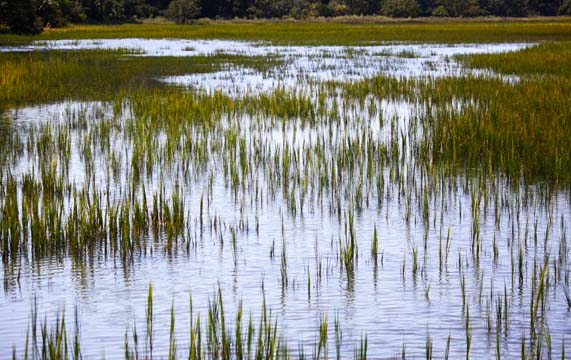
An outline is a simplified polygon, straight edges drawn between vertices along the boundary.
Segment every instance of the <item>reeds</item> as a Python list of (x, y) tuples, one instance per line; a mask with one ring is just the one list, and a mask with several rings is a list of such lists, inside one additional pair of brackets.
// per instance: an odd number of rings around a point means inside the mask
[[(288, 348), (287, 341), (278, 333), (278, 323), (264, 302), (260, 310), (258, 327), (254, 326), (252, 315), (246, 323), (246, 329), (244, 333), (243, 311), (242, 304), (238, 305), (234, 320), (227, 322), (220, 288), (214, 300), (209, 303), (206, 325), (201, 326), (200, 314), (193, 314), (192, 297), (190, 301), (190, 325), (188, 337), (191, 341), (187, 349), (177, 347), (175, 323), (178, 316), (172, 304), (170, 312), (168, 331), (169, 345), (165, 354), (154, 354), (155, 332), (156, 325), (154, 320), (152, 286), (149, 286), (146, 316), (147, 332), (144, 349), (140, 349), (136, 323), (132, 324), (132, 331), (125, 334), (124, 347), (124, 359), (153, 358), (184, 359), (290, 359), (294, 353)], [(75, 325), (73, 333), (67, 331), (65, 312), (57, 314), (54, 324), (45, 320), (41, 323), (38, 322), (38, 308), (36, 303), (32, 308), (31, 325), (32, 333), (27, 336), (23, 351), (14, 350), (15, 354), (22, 353), (24, 359), (32, 358), (51, 359), (82, 359), (81, 340), (79, 326), (79, 316), (76, 308), (75, 315)], [(314, 359), (328, 358), (328, 325), (327, 318), (324, 314), (316, 332), (318, 337)], [(367, 359), (367, 336), (355, 344), (354, 359)], [(303, 356), (303, 349), (299, 349), (298, 358)], [(340, 330), (336, 330), (337, 338)], [(234, 325), (234, 332), (230, 327)]]
[[(219, 53), (211, 55), (184, 57), (164, 57), (140, 56), (131, 49), (108, 50), (100, 49), (96, 50), (79, 50), (73, 51), (45, 50), (26, 52), (0, 52), (0, 109), (6, 109), (18, 106), (59, 101), (64, 99), (99, 100), (122, 99), (115, 94), (130, 89), (161, 87), (161, 83), (157, 79), (162, 77), (185, 74), (217, 71), (230, 64), (263, 72), (282, 64), (282, 60), (276, 57), (272, 58)], [(89, 81), (85, 81), (85, 75), (89, 75)]]

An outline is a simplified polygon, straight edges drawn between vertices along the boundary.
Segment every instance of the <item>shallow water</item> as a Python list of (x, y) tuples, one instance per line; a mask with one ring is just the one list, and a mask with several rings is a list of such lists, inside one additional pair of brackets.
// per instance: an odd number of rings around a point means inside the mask
[[(204, 89), (208, 91), (218, 90), (231, 95), (255, 94), (280, 87), (294, 88), (311, 83), (335, 80), (357, 80), (379, 74), (383, 74), (398, 77), (433, 77), (464, 74), (469, 72), (454, 60), (454, 55), (514, 51), (532, 45), (528, 43), (473, 44), (412, 44), (406, 43), (384, 44), (372, 46), (276, 46), (259, 42), (212, 40), (145, 39), (103, 39), (99, 40), (65, 40), (37, 42), (27, 46), (3, 50), (21, 50), (26, 51), (48, 49), (70, 50), (85, 49), (125, 49), (138, 51), (138, 56), (183, 56), (214, 55), (218, 53), (252, 56), (276, 56), (285, 60), (283, 65), (262, 73), (240, 67), (230, 66), (226, 69), (210, 73), (192, 74), (162, 78), (163, 82)], [(488, 71), (471, 70), (475, 74), (493, 75)], [(504, 76), (509, 80), (513, 80), (514, 76)]]
[[(176, 312), (179, 350), (183, 357), (188, 343), (189, 295), (193, 296), (194, 312), (206, 316), (208, 304), (220, 286), (229, 315), (242, 300), (245, 312), (257, 318), (264, 299), (278, 320), (279, 331), (295, 351), (300, 343), (310, 355), (316, 344), (320, 319), (326, 313), (329, 320), (329, 338), (333, 339), (333, 321), (337, 316), (343, 333), (342, 358), (352, 357), (354, 345), (366, 334), (369, 358), (398, 358), (404, 342), (407, 354), (422, 358), (428, 333), (432, 339), (435, 357), (443, 357), (447, 337), (451, 335), (451, 358), (466, 356), (465, 312), (469, 308), (472, 333), (471, 358), (492, 358), (496, 352), (496, 335), (487, 333), (486, 314), (489, 305), (493, 318), (497, 301), (509, 303), (509, 330), (501, 333), (501, 354), (510, 359), (520, 355), (520, 335), (529, 333), (530, 282), (534, 259), (541, 263), (547, 250), (555, 258), (569, 227), (570, 202), (566, 192), (555, 193), (548, 204), (544, 204), (540, 186), (536, 191), (512, 186), (500, 176), (486, 180), (486, 186), (494, 189), (476, 209), (483, 251), (476, 261), (472, 255), (474, 191), (482, 186), (468, 174), (438, 180), (437, 185), (423, 180), (407, 150), (405, 164), (375, 168), (371, 179), (366, 176), (365, 164), (357, 161), (355, 170), (334, 163), (346, 145), (367, 138), (367, 143), (387, 147), (405, 133), (410, 147), (418, 133), (409, 133), (422, 106), (404, 101), (382, 99), (371, 112), (367, 106), (339, 102), (340, 119), (306, 124), (300, 118), (283, 121), (240, 114), (230, 116), (208, 131), (192, 129), (192, 141), (208, 140), (211, 151), (206, 160), (191, 159), (190, 172), (185, 176), (181, 157), (159, 163), (141, 178), (149, 197), (163, 185), (170, 194), (177, 182), (182, 190), (187, 236), (171, 249), (150, 236), (143, 249), (126, 262), (100, 249), (81, 262), (72, 256), (39, 258), (26, 254), (12, 267), (3, 263), (0, 270), (4, 285), (0, 298), (0, 358), (10, 358), (13, 344), (21, 350), (33, 302), (37, 300), (40, 316), (53, 320), (57, 312), (65, 311), (71, 325), (74, 307), (79, 309), (84, 358), (122, 358), (125, 331), (135, 320), (143, 333), (147, 288), (152, 282), (155, 299), (156, 355), (168, 353), (168, 328), (171, 304)], [(463, 53), (513, 50), (526, 45), (396, 45), (360, 47), (358, 52), (348, 52), (346, 47), (332, 48), (284, 47), (228, 41), (130, 40), (63, 41), (32, 45), (29, 49), (51, 47), (66, 49), (100, 47), (142, 48), (146, 55), (177, 55), (204, 54), (222, 49), (231, 53), (262, 54), (277, 53), (286, 57), (285, 67), (272, 74), (245, 73), (243, 69), (231, 69), (224, 73), (192, 75), (166, 80), (239, 95), (247, 91), (267, 91), (277, 84), (297, 84), (300, 75), (317, 81), (362, 78), (381, 72), (404, 77), (464, 73), (455, 62), (447, 63), (444, 57)], [(121, 115), (115, 114), (110, 104), (68, 102), (9, 111), (13, 126), (26, 144), (30, 136), (29, 128), (49, 124), (49, 131), (56, 133), (58, 124), (68, 124), (73, 145), (67, 178), (80, 189), (89, 183), (81, 150), (85, 134), (106, 120), (112, 123), (109, 149), (93, 149), (95, 171), (92, 178), (98, 189), (106, 189), (121, 201), (127, 187), (134, 143), (123, 131), (134, 116), (126, 103)], [(549, 289), (547, 315), (554, 357), (560, 356), (562, 339), (571, 337), (571, 315), (561, 289), (563, 281)], [(229, 160), (227, 149), (230, 130), (245, 141), (251, 171), (240, 180), (244, 187), (233, 187), (225, 173)], [(295, 173), (308, 176), (309, 186), (304, 203), (299, 197), (303, 192), (274, 182), (278, 171), (272, 161), (287, 152), (301, 155)], [(353, 217), (358, 256), (352, 276), (340, 267), (340, 243), (346, 239), (348, 218)], [(33, 150), (17, 158), (11, 169), (15, 177), (38, 170), (43, 158)], [(338, 184), (319, 193), (317, 173), (338, 170)], [(513, 259), (521, 248), (525, 253), (523, 281), (513, 276)], [(109, 154), (121, 154), (119, 182), (109, 176)], [(324, 149), (329, 169), (315, 169), (316, 149)], [(378, 231), (379, 257), (376, 265), (371, 256), (371, 241), (375, 227)], [(440, 269), (439, 244), (449, 239), (448, 262)], [(350, 207), (347, 195), (359, 190), (363, 192), (363, 205)], [(414, 49), (417, 58), (380, 55)], [(285, 247), (287, 285), (283, 284), (282, 259)], [(422, 190), (430, 185), (436, 189), (425, 202)], [(168, 139), (163, 135), (156, 140), (161, 154)], [(571, 264), (565, 256), (562, 274), (568, 274)], [(418, 252), (418, 270), (413, 272), (413, 252)], [(460, 283), (464, 282), (466, 291), (464, 304)], [(426, 62), (436, 63), (436, 69), (423, 67)], [(232, 232), (236, 234), (236, 249), (231, 245)], [(297, 196), (292, 210), (291, 192)], [(336, 353), (331, 339), (330, 356)], [(230, 87), (224, 75), (233, 80)]]

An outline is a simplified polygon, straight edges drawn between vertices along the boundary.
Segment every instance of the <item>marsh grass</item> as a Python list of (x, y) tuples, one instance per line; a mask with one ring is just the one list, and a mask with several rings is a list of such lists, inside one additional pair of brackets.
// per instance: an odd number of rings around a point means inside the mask
[(568, 150), (570, 145), (568, 134), (571, 130), (571, 102), (566, 94), (571, 85), (571, 80), (567, 75), (570, 69), (566, 54), (571, 47), (566, 44), (544, 45), (517, 53), (490, 55), (486, 56), (476, 55), (471, 65), (487, 65), (495, 70), (531, 76), (524, 76), (513, 84), (502, 81), (483, 79), (451, 79), (429, 82), (425, 91), (444, 98), (463, 97), (470, 100), (463, 103), (460, 110), (436, 110), (437, 118), (431, 121), (432, 130), (428, 139), (434, 159), (442, 160), (472, 168), (481, 168), (488, 172), (500, 170), (518, 182), (521, 176), (527, 181), (547, 180), (555, 184), (562, 183), (568, 186), (571, 179), (571, 158)]
[(37, 36), (0, 35), (0, 44), (14, 44), (37, 40), (109, 38), (174, 38), (197, 39), (221, 39), (267, 41), (278, 44), (331, 45), (367, 44), (372, 42), (391, 41), (438, 42), (451, 43), (562, 40), (568, 40), (571, 36), (571, 20), (567, 18), (549, 19), (544, 18), (534, 21), (517, 20), (503, 21), (439, 21), (392, 23), (346, 23), (324, 22), (285, 22), (275, 21), (215, 22), (204, 24), (183, 25), (163, 24), (86, 25), (76, 25), (59, 29), (51, 29)]
[[(371, 79), (341, 85), (346, 96), (361, 99), (371, 95), (381, 98), (388, 96), (401, 96), (428, 106), (426, 112), (422, 117), (425, 138), (417, 148), (417, 158), (427, 164), (440, 163), (464, 169), (477, 169), (489, 173), (501, 171), (517, 183), (522, 179), (527, 182), (543, 181), (568, 186), (571, 179), (571, 156), (567, 150), (571, 146), (568, 135), (571, 131), (571, 100), (566, 94), (571, 87), (569, 57), (570, 43), (544, 44), (512, 53), (460, 56), (460, 60), (470, 66), (486, 68), (503, 73), (521, 75), (516, 81), (508, 81), (495, 77), (467, 75), (460, 77), (447, 77), (422, 80), (390, 80), (381, 76)], [(449, 106), (453, 102), (457, 102), (460, 106)]]
[[(570, 178), (571, 161), (568, 150), (570, 141), (566, 135), (571, 129), (571, 118), (569, 98), (563, 95), (571, 84), (567, 78), (544, 80), (523, 80), (513, 85), (483, 81), (481, 89), (468, 94), (479, 100), (472, 104), (467, 104), (459, 111), (440, 112), (435, 121), (429, 141), (433, 150), (432, 157), (438, 161), (447, 161), (470, 168), (481, 167), (488, 171), (502, 170), (517, 182), (522, 175), (528, 182), (537, 179), (549, 180), (554, 183), (563, 182), (568, 185)], [(434, 90), (442, 90), (447, 88), (436, 83)]]
[(526, 48), (522, 50), (497, 54), (478, 54), (457, 56), (457, 59), (466, 65), (475, 68), (483, 68), (490, 69), (505, 74), (511, 74), (544, 77), (545, 75), (564, 76), (568, 78), (571, 74), (571, 65), (568, 59), (571, 58), (571, 44), (568, 42), (549, 42)]
[(236, 66), (254, 69), (263, 72), (280, 65), (282, 61), (277, 57), (254, 57), (221, 53), (204, 56), (178, 57), (161, 57), (139, 56), (131, 50), (79, 50), (73, 51), (45, 50), (26, 52), (0, 52), (0, 109), (8, 109), (12, 107), (58, 101), (66, 99), (85, 100), (107, 100), (116, 98), (116, 93), (133, 89), (163, 86), (157, 79), (161, 77), (186, 74), (210, 72), (222, 69), (229, 64)]

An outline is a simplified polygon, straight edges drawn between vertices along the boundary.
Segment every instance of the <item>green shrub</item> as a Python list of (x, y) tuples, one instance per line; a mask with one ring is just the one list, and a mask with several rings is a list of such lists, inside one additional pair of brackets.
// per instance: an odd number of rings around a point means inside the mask
[(437, 7), (432, 11), (432, 15), (436, 17), (448, 17), (449, 15), (448, 11), (446, 10), (444, 6), (441, 5)]
[(381, 13), (386, 16), (391, 17), (403, 18), (410, 17), (417, 17), (421, 14), (421, 10), (419, 4), (414, 0), (386, 0), (381, 10)]
[(11, 32), (19, 34), (36, 34), (42, 32), (43, 28), (42, 19), (36, 15), (37, 5), (31, 0), (7, 0), (3, 5), (2, 10), (5, 20), (5, 22)]
[(200, 5), (197, 0), (173, 0), (169, 5), (165, 13), (166, 17), (178, 24), (183, 24), (195, 19), (200, 15), (201, 9)]

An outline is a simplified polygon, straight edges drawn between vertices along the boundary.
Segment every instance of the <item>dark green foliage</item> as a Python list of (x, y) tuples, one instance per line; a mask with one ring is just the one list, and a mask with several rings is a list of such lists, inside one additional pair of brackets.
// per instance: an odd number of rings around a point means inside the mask
[(192, 20), (197, 18), (200, 14), (201, 9), (199, 4), (197, 0), (173, 0), (169, 5), (165, 13), (168, 18), (178, 24), (183, 24), (187, 23)]
[(441, 3), (444, 8), (449, 16), (454, 17), (462, 16), (464, 13), (468, 5), (468, 0), (443, 0)]
[(2, 4), (2, 18), (0, 18), (0, 22), (4, 22), (11, 32), (22, 34), (26, 33), (29, 34), (36, 34), (41, 32), (43, 27), (42, 20), (37, 14), (38, 7), (35, 0), (5, 0)]
[(155, 13), (156, 9), (152, 6), (148, 0), (81, 0), (81, 5), (84, 10), (88, 20), (95, 21), (116, 22), (127, 21), (131, 21), (137, 18), (147, 17)]
[(415, 17), (420, 16), (421, 10), (418, 4), (415, 0), (386, 0), (381, 10), (383, 15), (391, 17)]
[[(488, 11), (492, 14), (499, 16), (520, 17), (528, 15), (528, 0), (490, 0), (488, 4)], [(554, 1), (552, 0), (546, 0), (549, 1)]]
[(64, 2), (52, 1), (54, 2), (45, 2), (40, 5), (38, 12), (43, 21), (46, 26), (53, 26), (58, 27), (65, 26), (68, 22), (63, 12), (62, 6)]
[[(562, 2), (557, 0), (530, 0), (525, 3), (521, 5), (527, 7), (529, 13), (551, 16), (557, 15)], [(520, 0), (521, 4), (524, 0)]]
[(432, 15), (438, 17), (448, 17), (450, 16), (448, 12), (444, 6), (441, 5), (437, 7), (432, 11)]
[(87, 20), (82, 7), (81, 3), (74, 0), (53, 0), (51, 1), (42, 1), (37, 11), (38, 14), (41, 18), (44, 26), (51, 27), (62, 27), (67, 25), (71, 22), (81, 22)]
[(436, 8), (436, 12), (435, 16), (465, 17), (473, 17), (477, 16), (484, 15), (477, 0), (443, 0), (438, 3), (440, 6)]

